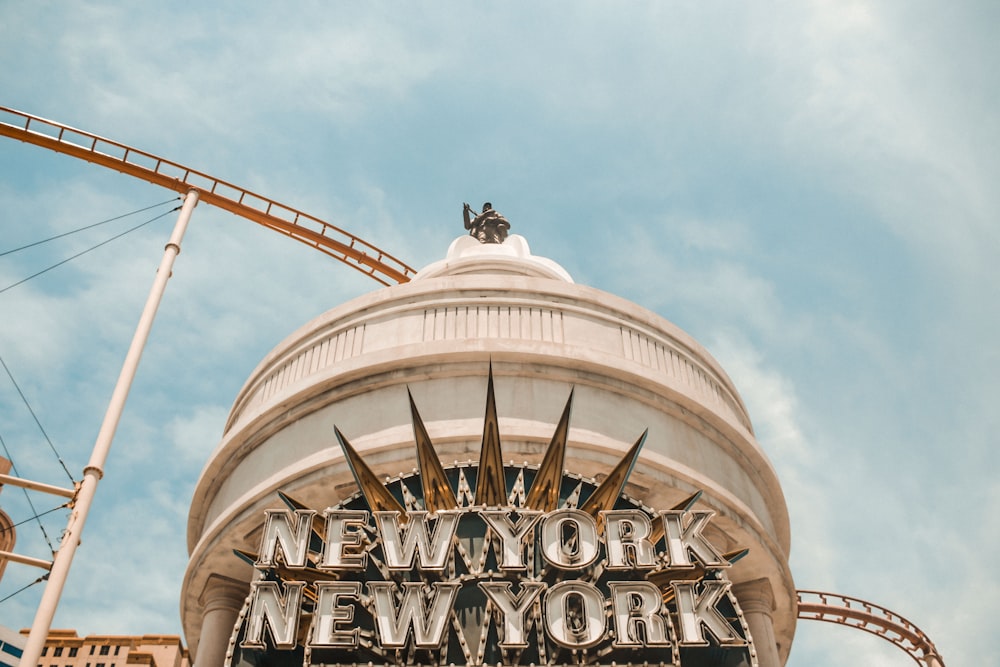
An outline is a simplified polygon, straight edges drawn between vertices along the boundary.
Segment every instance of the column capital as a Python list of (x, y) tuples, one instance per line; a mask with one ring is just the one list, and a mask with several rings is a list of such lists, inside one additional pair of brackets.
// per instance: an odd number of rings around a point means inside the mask
[(769, 578), (760, 578), (754, 580), (734, 584), (732, 590), (740, 604), (740, 606), (744, 613), (762, 613), (770, 617), (776, 606), (773, 590)]
[(249, 583), (240, 581), (216, 574), (210, 574), (204, 588), (198, 599), (199, 604), (204, 608), (204, 614), (217, 610), (230, 610), (238, 613), (242, 608), (244, 602), (249, 592)]

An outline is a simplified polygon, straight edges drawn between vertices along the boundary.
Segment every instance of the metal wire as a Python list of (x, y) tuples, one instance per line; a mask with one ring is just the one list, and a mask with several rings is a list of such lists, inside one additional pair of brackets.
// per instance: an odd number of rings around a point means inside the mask
[(71, 482), (75, 484), (76, 482), (48, 435), (35, 413), (4, 360), (0, 354), (0, 365), (2, 365), (7, 375), (11, 381), (45, 439), (53, 453), (56, 457)]
[(62, 509), (69, 508), (71, 504), (67, 502), (46, 511), (13, 524), (8, 527), (0, 527), (0, 533), (5, 532), (8, 530), (12, 530), (17, 527)]
[(181, 206), (174, 208), (114, 236), (98, 244), (78, 253), (47, 268), (10, 285), (0, 290), (0, 294), (11, 289), (79, 257), (145, 226), (181, 208)]
[(38, 578), (34, 581), (28, 584), (8, 595), (0, 600), (0, 604), (10, 599), (16, 595), (41, 582), (46, 581), (49, 577), (49, 573), (46, 573)]
[(0, 252), (0, 257), (11, 254), (77, 233), (83, 231), (134, 215), (134, 214), (146, 211), (180, 199), (180, 197), (176, 197), (124, 214), (117, 216), (54, 236), (27, 244), (23, 246), (6, 251)]
[[(55, 553), (55, 549), (46, 531), (44, 526), (40, 520), (40, 516), (33, 503), (27, 489), (22, 487), (22, 491), (24, 494), (34, 518), (37, 522), (51, 553)], [(0, 444), (3, 448), (6, 458), (11, 461), (11, 467), (16, 477), (20, 477), (20, 474), (1, 435), (0, 437)]]

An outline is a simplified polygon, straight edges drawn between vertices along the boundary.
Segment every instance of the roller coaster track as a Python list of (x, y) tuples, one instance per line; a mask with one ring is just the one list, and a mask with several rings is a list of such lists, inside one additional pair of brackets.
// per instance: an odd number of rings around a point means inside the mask
[(106, 138), (12, 109), (0, 106), (0, 136), (5, 136), (85, 160), (184, 194), (193, 189), (197, 191), (201, 201), (225, 210), (281, 233), (318, 250), (369, 276), (383, 285), (408, 282), (414, 273), (413, 269), (395, 257), (354, 235), (315, 217), (204, 173)]
[(943, 660), (931, 640), (918, 628), (905, 618), (885, 608), (863, 600), (837, 594), (816, 591), (798, 590), (798, 618), (806, 620), (818, 620), (863, 630), (887, 640), (908, 654), (922, 667), (944, 667)]

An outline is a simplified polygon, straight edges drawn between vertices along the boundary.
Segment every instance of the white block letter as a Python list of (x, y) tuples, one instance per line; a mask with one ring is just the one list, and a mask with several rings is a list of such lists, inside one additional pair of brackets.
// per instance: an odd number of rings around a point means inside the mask
[(277, 550), (280, 548), (286, 566), (293, 569), (301, 569), (305, 567), (310, 538), (313, 516), (317, 513), (313, 510), (297, 510), (293, 512), (286, 510), (267, 510), (263, 532), (261, 546), (256, 565), (265, 568), (275, 566)]

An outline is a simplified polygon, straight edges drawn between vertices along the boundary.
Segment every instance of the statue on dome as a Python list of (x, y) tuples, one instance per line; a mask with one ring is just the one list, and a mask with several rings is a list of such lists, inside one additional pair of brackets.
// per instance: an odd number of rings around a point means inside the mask
[(481, 213), (476, 214), (468, 203), (464, 203), (463, 213), (465, 229), (469, 230), (470, 235), (474, 237), (482, 243), (502, 244), (507, 237), (511, 225), (503, 216), (493, 209), (491, 203), (487, 202), (483, 204)]

